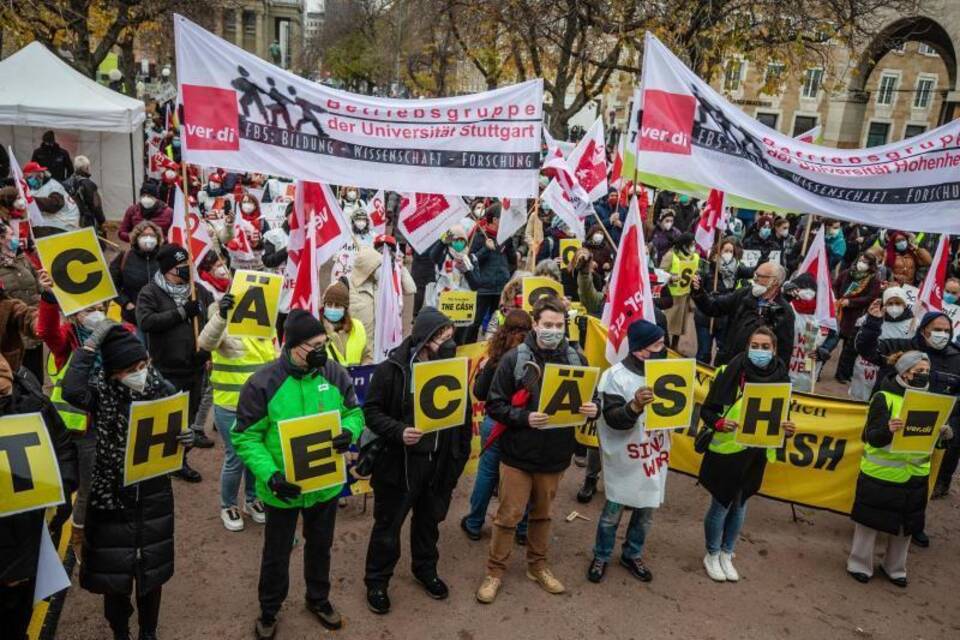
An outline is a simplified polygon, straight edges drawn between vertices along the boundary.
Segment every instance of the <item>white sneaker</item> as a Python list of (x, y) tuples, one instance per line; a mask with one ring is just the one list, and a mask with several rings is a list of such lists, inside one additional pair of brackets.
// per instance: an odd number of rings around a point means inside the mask
[(731, 553), (721, 552), (719, 563), (722, 571), (727, 581), (736, 582), (739, 580), (739, 575), (732, 563), (733, 556), (735, 555)]
[(727, 580), (727, 578), (720, 564), (720, 554), (712, 554), (708, 553), (704, 556), (703, 563), (709, 577), (713, 580), (719, 582), (723, 582)]
[(244, 523), (239, 510), (235, 507), (221, 508), (221, 519), (225, 528), (229, 531), (235, 532), (244, 530)]
[(262, 503), (258, 498), (252, 502), (246, 502), (243, 508), (243, 512), (251, 517), (254, 522), (258, 524), (264, 524), (266, 520), (266, 514)]

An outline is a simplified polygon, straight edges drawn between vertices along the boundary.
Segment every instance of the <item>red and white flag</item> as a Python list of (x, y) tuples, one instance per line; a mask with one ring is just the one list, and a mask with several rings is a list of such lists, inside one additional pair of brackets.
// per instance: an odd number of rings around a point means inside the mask
[(725, 193), (716, 189), (712, 189), (709, 194), (695, 230), (696, 243), (702, 255), (708, 256), (715, 242), (717, 230), (725, 227), (727, 220), (727, 216), (725, 204)]
[(828, 256), (825, 244), (823, 225), (821, 226), (810, 243), (807, 254), (796, 273), (808, 273), (815, 279), (817, 286), (816, 305), (814, 315), (820, 326), (836, 330), (837, 322), (836, 305), (830, 275)]
[(914, 306), (915, 315), (920, 316), (929, 311), (943, 311), (944, 307), (943, 296), (949, 258), (949, 235), (941, 234), (934, 257), (919, 291), (918, 298), (918, 304)]
[[(295, 192), (295, 210), (302, 215), (300, 222), (310, 221), (316, 218), (315, 227), (315, 246), (314, 263), (316, 270), (330, 259), (346, 244), (352, 241), (349, 225), (338, 202), (328, 185), (314, 182), (298, 182)], [(291, 242), (293, 235), (291, 227)]]
[(587, 202), (591, 203), (608, 194), (606, 151), (604, 139), (604, 131), (602, 118), (598, 118), (568, 157), (568, 164), (571, 168), (575, 177), (587, 195)]
[(498, 245), (502, 245), (520, 229), (526, 224), (528, 218), (526, 205), (527, 199), (501, 198), (501, 212), (498, 225), (496, 241)]
[(172, 222), (167, 235), (168, 243), (177, 244), (189, 250), (194, 266), (200, 265), (207, 253), (212, 247), (212, 242), (205, 225), (201, 223), (199, 215), (196, 211), (192, 210), (188, 212), (186, 206), (183, 192), (179, 187), (175, 187)]
[(626, 133), (620, 135), (612, 166), (609, 180), (610, 186), (619, 190), (624, 186), (624, 183), (622, 174), (624, 161), (625, 143), (627, 137)]
[(371, 230), (374, 236), (386, 234), (386, 225), (385, 192), (381, 188), (367, 203), (365, 210), (370, 220)]
[[(23, 176), (21, 168), (14, 155), (12, 146), (8, 146), (8, 155), (10, 163), (10, 173), (17, 187), (19, 198), (23, 200), (26, 206), (27, 220), (31, 226), (43, 226), (44, 222), (42, 214), (35, 200), (32, 196), (28, 185)], [(17, 229), (18, 233), (18, 237), (25, 237), (23, 229)]]
[(290, 309), (302, 309), (307, 311), (319, 319), (320, 295), (319, 276), (318, 272), (320, 264), (317, 260), (318, 248), (317, 242), (319, 218), (311, 215), (303, 230), (306, 243), (300, 249), (294, 288), (291, 297)]
[(609, 285), (607, 301), (603, 310), (602, 321), (608, 328), (606, 354), (608, 362), (614, 364), (625, 358), (629, 351), (627, 333), (629, 325), (640, 318), (656, 323), (652, 296), (646, 247), (637, 198), (632, 197)]
[(382, 248), (382, 261), (378, 278), (379, 285), (376, 304), (376, 316), (373, 355), (375, 365), (385, 360), (390, 351), (399, 345), (403, 339), (402, 315), (403, 299), (399, 269), (403, 267), (399, 263), (395, 264), (390, 247), (385, 243)]
[(572, 201), (578, 211), (585, 210), (589, 203), (589, 195), (580, 184), (557, 141), (552, 138), (544, 126), (543, 134), (547, 147), (547, 153), (542, 166), (542, 174), (555, 179), (568, 195), (568, 199)]
[(410, 193), (402, 193), (400, 203), (397, 227), (417, 253), (424, 254), (432, 244), (440, 238), (441, 234), (455, 224), (459, 223), (469, 215), (469, 209), (461, 197), (438, 194)]
[(561, 186), (555, 178), (550, 183), (541, 195), (541, 203), (546, 204), (553, 213), (562, 220), (574, 235), (581, 240), (585, 240), (585, 226), (577, 208), (577, 204), (570, 199), (569, 195)]

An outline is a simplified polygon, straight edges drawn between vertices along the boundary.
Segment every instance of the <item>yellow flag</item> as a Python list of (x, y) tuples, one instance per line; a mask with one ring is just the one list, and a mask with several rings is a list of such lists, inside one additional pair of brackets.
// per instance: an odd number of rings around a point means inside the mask
[(283, 281), (283, 275), (257, 271), (240, 270), (235, 273), (231, 284), (230, 291), (236, 301), (229, 314), (227, 331), (229, 335), (236, 337), (271, 338), (274, 333)]
[(566, 427), (582, 425), (588, 418), (579, 412), (579, 408), (584, 404), (592, 401), (600, 370), (596, 367), (563, 365), (548, 363), (544, 368), (538, 411), (548, 415), (548, 427)]
[(184, 450), (176, 437), (190, 427), (187, 422), (189, 394), (181, 391), (175, 395), (155, 400), (132, 402), (129, 415), (127, 439), (124, 461), (124, 486), (128, 486), (145, 480), (177, 471), (182, 467)]
[(345, 483), (347, 479), (345, 455), (336, 453), (332, 445), (332, 440), (342, 432), (339, 411), (330, 411), (278, 422), (278, 430), (285, 478), (288, 482), (298, 485), (304, 493), (314, 492)]
[(89, 306), (118, 297), (98, 240), (92, 227), (86, 227), (79, 230), (61, 233), (37, 239), (36, 246), (42, 265), (49, 273), (53, 282), (53, 289), (60, 307), (65, 315), (70, 315)]
[(468, 360), (464, 357), (458, 357), (432, 361), (413, 363), (414, 412), (414, 426), (420, 431), (427, 433), (462, 425), (468, 420)]
[(646, 384), (653, 390), (654, 401), (645, 407), (646, 430), (668, 429), (688, 426), (691, 422), (694, 403), (693, 397), (695, 380), (696, 364), (695, 359), (662, 359), (658, 360), (645, 360), (644, 365)]
[(523, 310), (527, 311), (531, 311), (535, 302), (543, 296), (552, 294), (562, 299), (563, 297), (563, 289), (561, 284), (552, 278), (542, 277), (525, 277), (522, 281)]
[(789, 418), (791, 383), (751, 383), (747, 382), (744, 386), (740, 408), (739, 424), (735, 432), (735, 441), (742, 446), (770, 448), (781, 447), (784, 441), (784, 434), (780, 424)]
[(559, 252), (561, 260), (561, 268), (567, 268), (572, 260), (578, 249), (582, 246), (582, 242), (576, 238), (565, 238), (559, 240)]
[(896, 453), (910, 453), (931, 454), (940, 435), (940, 431), (952, 412), (956, 401), (955, 397), (912, 389), (908, 389), (905, 393), (899, 417), (905, 425), (893, 435), (890, 450)]
[(472, 324), (475, 318), (477, 299), (477, 293), (473, 291), (451, 290), (439, 293), (439, 311), (448, 317), (456, 326), (467, 326)]
[(0, 517), (62, 504), (64, 500), (63, 486), (56, 454), (46, 426), (40, 413), (10, 415), (0, 418)]

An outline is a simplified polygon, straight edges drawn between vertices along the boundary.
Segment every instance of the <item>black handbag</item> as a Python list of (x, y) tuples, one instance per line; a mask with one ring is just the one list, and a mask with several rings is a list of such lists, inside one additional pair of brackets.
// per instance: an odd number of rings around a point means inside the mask
[(715, 433), (714, 429), (706, 425), (702, 425), (701, 429), (696, 434), (694, 442), (694, 449), (696, 453), (703, 454), (707, 451), (710, 443)]

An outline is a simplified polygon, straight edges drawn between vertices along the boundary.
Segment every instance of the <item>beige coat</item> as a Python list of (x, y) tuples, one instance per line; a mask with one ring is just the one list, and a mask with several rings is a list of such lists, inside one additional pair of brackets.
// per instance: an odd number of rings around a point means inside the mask
[[(376, 278), (382, 263), (382, 255), (371, 247), (363, 246), (356, 256), (350, 278), (350, 315), (361, 322), (366, 330), (368, 342), (372, 347), (375, 333), (376, 311), (376, 302), (378, 294), (378, 282)], [(401, 272), (401, 290), (404, 295), (411, 295), (416, 292), (416, 284), (405, 265)]]

